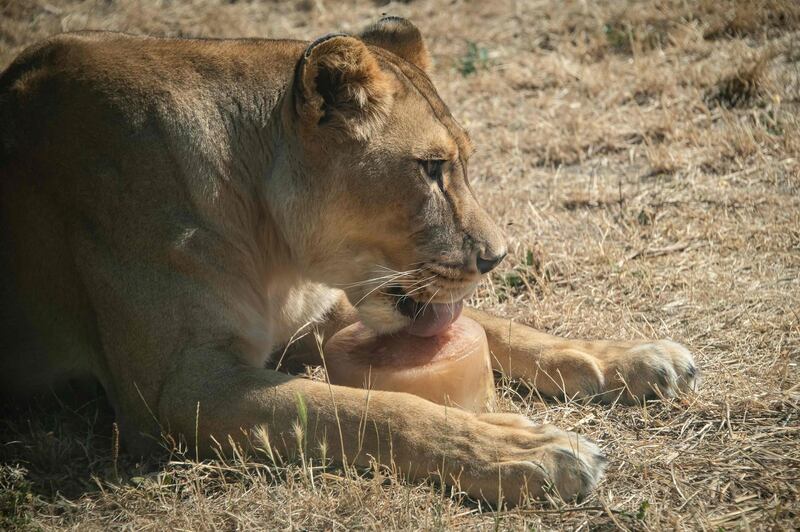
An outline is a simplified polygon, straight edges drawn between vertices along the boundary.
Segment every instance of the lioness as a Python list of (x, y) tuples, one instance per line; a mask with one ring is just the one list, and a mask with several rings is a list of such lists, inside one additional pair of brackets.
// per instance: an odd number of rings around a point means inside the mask
[[(476, 415), (439, 406), (412, 395), (337, 387), (268, 369), (280, 355), (311, 363), (319, 356), (318, 340), (357, 318), (379, 332), (438, 333), (461, 313), (461, 302), (507, 252), (499, 227), (481, 207), (466, 177), (472, 142), (441, 101), (427, 74), (431, 61), (418, 29), (405, 19), (388, 16), (358, 35), (331, 34), (315, 41), (162, 39), (100, 32), (61, 34), (28, 49), (0, 76), (0, 295), (1, 375), (4, 394), (17, 395), (46, 391), (66, 380), (91, 376), (100, 382), (114, 407), (125, 446), (138, 453), (167, 432), (210, 456), (217, 441), (223, 449), (255, 442), (285, 456), (296, 450), (300, 412), (307, 451), (357, 464), (387, 463), (411, 478), (433, 478), (460, 486), (474, 497), (515, 503), (527, 496), (541, 496), (549, 485), (565, 498), (586, 494), (599, 479), (605, 462), (596, 446), (576, 435), (511, 414)], [(532, 383), (542, 396), (631, 401), (657, 393), (669, 397), (695, 384), (695, 367), (689, 351), (670, 341), (642, 342), (577, 341), (558, 338), (473, 310), (463, 310), (485, 327), (497, 370)]]

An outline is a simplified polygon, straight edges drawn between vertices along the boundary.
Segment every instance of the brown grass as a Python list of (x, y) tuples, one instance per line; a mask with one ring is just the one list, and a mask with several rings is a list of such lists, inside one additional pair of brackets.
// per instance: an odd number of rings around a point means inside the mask
[(716, 1), (598, 2), (541, 0), (480, 2), (420, 0), (400, 3), (305, 0), (285, 2), (191, 2), (14, 0), (0, 4), (0, 65), (6, 65), (26, 44), (64, 29), (103, 28), (168, 35), (313, 37), (336, 29), (355, 30), (384, 11), (411, 17), (429, 38), (439, 90), (479, 145), (470, 173), (489, 210), (506, 226), (513, 248), (509, 258), (473, 298), (475, 304), (568, 337), (673, 338), (693, 348), (706, 377), (696, 396), (637, 408), (541, 402), (518, 383), (500, 382), (501, 408), (578, 431), (599, 442), (611, 459), (608, 475), (595, 494), (580, 505), (534, 504), (511, 511), (493, 511), (475, 502), (441, 496), (440, 488), (406, 483), (383, 472), (333, 470), (300, 461), (275, 466), (262, 457), (199, 463), (177, 453), (162, 462), (139, 463), (124, 453), (116, 454), (112, 417), (101, 404), (24, 406), (3, 415), (0, 436), (0, 528), (297, 529), (591, 528), (666, 529), (796, 529), (800, 523), (800, 137), (800, 12), (796, 1)]

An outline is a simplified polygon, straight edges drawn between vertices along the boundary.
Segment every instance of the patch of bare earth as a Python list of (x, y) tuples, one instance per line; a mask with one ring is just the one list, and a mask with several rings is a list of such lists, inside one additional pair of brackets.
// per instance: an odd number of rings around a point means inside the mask
[(460, 528), (795, 529), (800, 523), (800, 151), (800, 7), (792, 0), (597, 2), (543, 0), (475, 2), (421, 0), (395, 3), (306, 0), (287, 2), (6, 0), (0, 4), (0, 65), (5, 65), (26, 45), (58, 31), (97, 28), (180, 36), (289, 36), (309, 39), (332, 30), (355, 30), (385, 12), (411, 17), (426, 34), (436, 62), (434, 77), (443, 96), (479, 146), (470, 175), (486, 206), (506, 227), (512, 242), (510, 257), (473, 298), (474, 304), (568, 337), (671, 338), (690, 346), (705, 372), (699, 393), (673, 401), (630, 407), (541, 401), (521, 383), (500, 382), (501, 408), (581, 432), (602, 446), (611, 460), (606, 479), (583, 503), (532, 503), (513, 510), (495, 510), (433, 486), (406, 483), (385, 471), (343, 471), (300, 459), (276, 464), (264, 455), (197, 463), (188, 453), (174, 453), (162, 462), (139, 463), (116, 448), (112, 416), (98, 404), (6, 408), (0, 428), (0, 528), (143, 529), (419, 529)]

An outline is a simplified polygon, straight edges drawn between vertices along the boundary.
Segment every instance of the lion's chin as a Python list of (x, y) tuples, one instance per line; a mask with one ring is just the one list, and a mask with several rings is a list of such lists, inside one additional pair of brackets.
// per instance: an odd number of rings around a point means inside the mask
[(414, 301), (410, 298), (402, 298), (399, 304), (392, 304), (380, 298), (361, 303), (358, 308), (359, 317), (365, 325), (380, 334), (390, 334), (403, 331), (414, 336), (425, 337), (435, 336), (446, 330), (461, 315), (463, 304), (461, 300), (449, 304), (437, 303), (422, 303)]
[(380, 334), (391, 334), (399, 332), (407, 328), (411, 325), (411, 319), (403, 314), (393, 305), (384, 300), (377, 298), (373, 300), (366, 300), (359, 304), (357, 308), (359, 319), (369, 328)]

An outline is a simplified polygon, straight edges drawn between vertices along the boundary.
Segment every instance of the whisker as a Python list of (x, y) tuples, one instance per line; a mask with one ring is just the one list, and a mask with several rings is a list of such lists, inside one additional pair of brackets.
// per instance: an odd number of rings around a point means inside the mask
[(435, 283), (430, 282), (411, 291), (406, 291), (402, 294), (398, 294), (389, 292), (381, 292), (381, 294), (388, 296), (393, 297), (397, 299), (397, 304), (405, 298), (414, 294), (418, 292), (423, 291)]
[[(374, 264), (377, 268), (384, 269), (384, 270), (396, 272), (396, 271), (389, 267), (384, 265), (378, 264)], [(423, 261), (419, 262), (411, 263), (407, 266), (410, 267), (423, 265), (426, 263)], [(409, 270), (403, 270), (406, 271), (418, 271), (422, 269), (423, 268), (413, 268)]]
[(394, 279), (390, 279), (379, 285), (368, 292), (363, 296), (353, 305), (354, 307), (361, 303), (362, 301), (377, 290), (378, 290), (384, 286), (391, 283)]
[(401, 277), (396, 274), (391, 274), (393, 275), (388, 275), (376, 277), (348, 284), (335, 285), (340, 287), (349, 288), (361, 286), (366, 285), (373, 283), (382, 281), (387, 279), (391, 279)]
[(428, 288), (435, 283), (431, 282), (430, 282), (429, 283), (414, 289), (410, 291), (405, 292), (405, 296), (410, 296), (416, 293), (423, 291)]
[(387, 279), (403, 277), (412, 275), (422, 270), (418, 269), (416, 270), (410, 270), (402, 272), (395, 272), (391, 274), (379, 276), (363, 280), (348, 284), (340, 285), (336, 285), (339, 287), (350, 288), (369, 284)]
[(427, 281), (431, 279), (433, 279), (437, 277), (438, 276), (434, 274), (429, 276), (422, 279), (416, 281), (409, 285), (408, 284), (408, 288), (411, 288), (416, 285)]
[(439, 292), (439, 289), (437, 289), (432, 296), (428, 300), (418, 311), (415, 315), (413, 321), (415, 321), (420, 315), (424, 313), (426, 309)]

